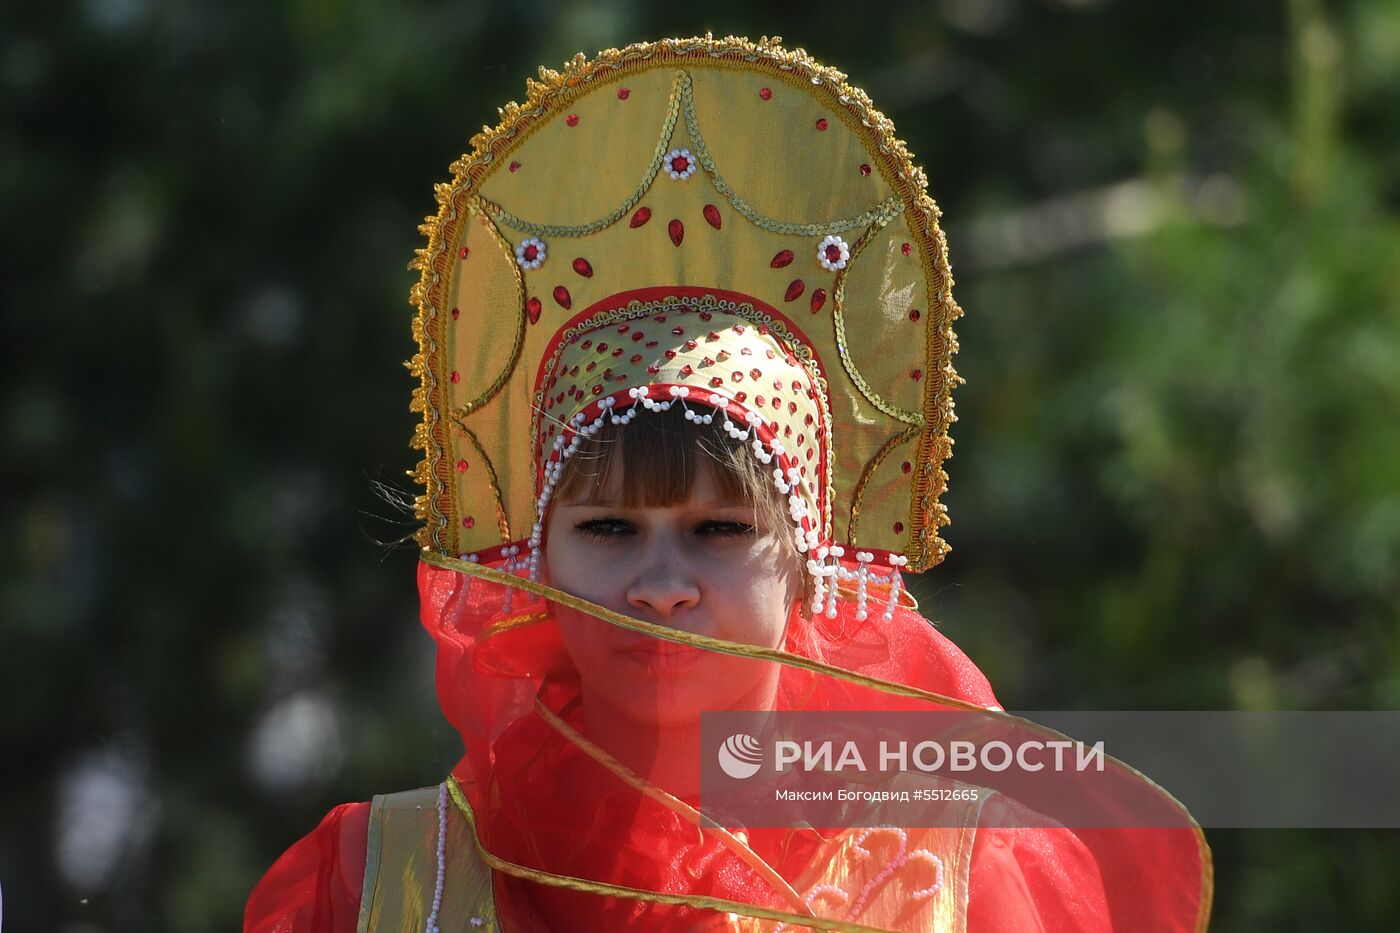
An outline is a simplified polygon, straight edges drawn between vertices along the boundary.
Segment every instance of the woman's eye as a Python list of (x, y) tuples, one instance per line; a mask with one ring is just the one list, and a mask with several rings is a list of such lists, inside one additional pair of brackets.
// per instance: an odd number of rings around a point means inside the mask
[(578, 523), (575, 527), (575, 531), (584, 537), (600, 540), (614, 539), (630, 535), (633, 531), (632, 525), (620, 519), (594, 519)]
[(708, 521), (700, 524), (696, 530), (698, 534), (707, 537), (738, 537), (752, 535), (756, 530), (754, 526), (746, 523), (730, 521)]

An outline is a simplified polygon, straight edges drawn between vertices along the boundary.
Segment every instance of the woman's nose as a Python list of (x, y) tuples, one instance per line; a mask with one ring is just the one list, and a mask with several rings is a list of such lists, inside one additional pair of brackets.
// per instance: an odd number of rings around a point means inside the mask
[(652, 565), (642, 570), (630, 584), (627, 591), (627, 599), (630, 606), (639, 610), (647, 611), (664, 620), (682, 609), (693, 608), (698, 604), (700, 595), (697, 581), (682, 568), (670, 563)]

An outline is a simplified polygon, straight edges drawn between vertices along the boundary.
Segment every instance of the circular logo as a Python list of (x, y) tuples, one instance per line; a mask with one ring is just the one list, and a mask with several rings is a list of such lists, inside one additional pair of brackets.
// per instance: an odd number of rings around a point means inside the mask
[(751, 777), (758, 772), (762, 765), (763, 757), (761, 745), (755, 738), (747, 734), (741, 733), (730, 736), (721, 746), (718, 753), (719, 764), (724, 773), (733, 779), (745, 779)]

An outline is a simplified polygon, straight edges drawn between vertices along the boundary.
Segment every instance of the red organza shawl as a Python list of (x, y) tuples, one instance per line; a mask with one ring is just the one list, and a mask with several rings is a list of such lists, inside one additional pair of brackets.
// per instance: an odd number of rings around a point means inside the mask
[[(747, 845), (763, 861), (757, 867), (676, 809), (633, 786), (569, 737), (583, 728), (579, 685), (548, 603), (489, 580), (423, 562), (419, 571), (422, 622), (437, 644), (436, 685), (441, 708), (465, 741), (465, 754), (452, 772), (473, 812), (480, 846), (495, 859), (545, 875), (790, 911), (794, 907), (783, 886), (829, 852), (828, 838), (815, 831), (753, 830)], [(972, 855), (967, 904), (968, 930), (1202, 930), (1209, 907), (1210, 855), (1195, 829), (979, 829)], [(790, 622), (784, 650), (832, 668), (930, 692), (957, 704), (999, 709), (988, 682), (970, 660), (915, 611), (908, 608), (858, 621), (853, 605), (841, 600), (836, 618)], [(338, 809), (272, 867), (249, 903), (245, 931), (352, 930), (364, 860), (364, 804)], [(496, 872), (496, 902), (504, 930), (566, 929), (583, 931), (723, 929), (714, 910), (569, 889)], [(828, 673), (784, 666), (778, 683), (777, 710), (930, 710), (940, 705)]]

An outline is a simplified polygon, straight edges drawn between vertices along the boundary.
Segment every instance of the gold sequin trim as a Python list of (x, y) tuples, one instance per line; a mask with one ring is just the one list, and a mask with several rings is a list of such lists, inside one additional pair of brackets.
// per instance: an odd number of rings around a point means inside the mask
[(889, 439), (863, 469), (861, 476), (853, 492), (847, 534), (850, 546), (854, 547), (858, 545), (858, 526), (861, 506), (866, 488), (874, 472), (895, 448), (915, 437), (921, 429), (916, 425)]
[(833, 286), (833, 324), (838, 353), (841, 364), (852, 382), (866, 399), (881, 412), (904, 423), (919, 426), (925, 425), (925, 419), (918, 413), (900, 408), (887, 401), (871, 387), (860, 372), (851, 356), (846, 337), (843, 308), (844, 304), (844, 285), (847, 273), (868, 244), (879, 231), (880, 226), (872, 226), (851, 246), (848, 266), (837, 271)]
[(486, 210), (513, 229), (538, 237), (580, 237), (601, 231), (615, 223), (631, 211), (654, 182), (663, 162), (679, 115), (680, 101), (681, 72), (674, 83), (660, 135), (650, 164), (645, 175), (633, 193), (615, 210), (603, 218), (584, 225), (557, 225), (533, 223), (518, 217), (499, 205), (484, 198), (479, 199)]
[(515, 259), (512, 248), (477, 203), (469, 213), (475, 215), (498, 249), (502, 251), (513, 274), (517, 292), (517, 324), (512, 346), (506, 367), (479, 396), (458, 406), (457, 412), (464, 415), (482, 406), (496, 396), (507, 383), (518, 364), (524, 343), (527, 323), (526, 298), (526, 289), (521, 270)]
[(455, 425), (469, 440), (480, 459), (488, 477), (489, 488), (494, 500), (499, 530), (503, 544), (510, 542), (512, 538), (497, 475), (490, 458), (474, 432), (462, 422), (461, 414), (456, 414), (454, 418)]

